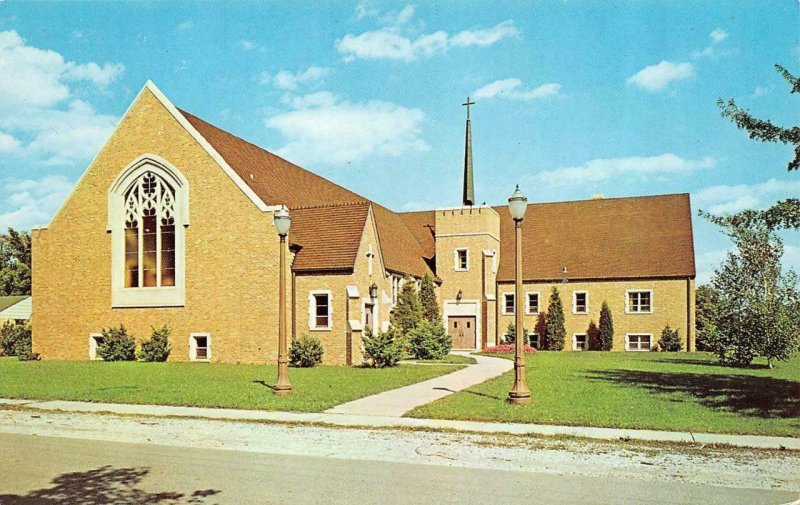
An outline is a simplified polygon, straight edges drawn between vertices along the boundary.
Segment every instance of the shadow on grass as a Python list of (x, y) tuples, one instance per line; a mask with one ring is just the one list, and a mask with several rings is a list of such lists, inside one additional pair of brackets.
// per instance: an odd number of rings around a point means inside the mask
[(452, 393), (460, 392), (493, 399), (498, 400), (504, 400), (505, 398), (496, 397), (496, 396), (469, 390), (469, 389), (458, 391), (443, 387), (435, 387), (432, 389), (437, 390), (448, 391)]
[(136, 487), (149, 472), (149, 468), (114, 468), (109, 465), (87, 471), (61, 474), (52, 481), (53, 487), (31, 491), (24, 495), (0, 495), (0, 502), (4, 505), (51, 505), (72, 504), (85, 505), (126, 504), (130, 503), (143, 504), (156, 504), (160, 503), (200, 505), (206, 503), (206, 498), (220, 493), (220, 491), (211, 489), (194, 491), (190, 494), (175, 492), (150, 493)]
[(252, 383), (261, 385), (270, 389), (274, 389), (274, 384), (266, 382), (267, 381), (261, 380), (253, 380)]
[(603, 381), (628, 387), (637, 387), (646, 389), (653, 393), (686, 393), (698, 398), (701, 404), (708, 408), (726, 410), (737, 414), (765, 418), (800, 418), (800, 386), (797, 382), (769, 377), (760, 377), (736, 374), (723, 375), (684, 373), (669, 373), (627, 370), (592, 370), (587, 373), (590, 379)]
[(726, 364), (722, 364), (712, 359), (705, 359), (701, 360), (682, 358), (665, 358), (656, 360), (657, 362), (661, 362), (673, 364), (685, 364), (689, 365), (712, 366), (731, 369), (731, 370), (744, 369), (768, 369), (769, 367), (765, 364), (752, 364), (741, 367), (734, 367)]

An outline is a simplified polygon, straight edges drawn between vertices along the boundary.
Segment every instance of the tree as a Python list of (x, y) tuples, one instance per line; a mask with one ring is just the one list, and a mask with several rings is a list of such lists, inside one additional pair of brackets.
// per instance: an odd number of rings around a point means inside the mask
[(658, 342), (658, 346), (661, 351), (670, 352), (679, 352), (682, 348), (682, 343), (680, 338), (678, 329), (673, 329), (667, 324), (662, 331), (661, 336)]
[(402, 354), (402, 348), (395, 328), (390, 327), (388, 331), (375, 334), (369, 328), (365, 330), (362, 338), (364, 350), (364, 362), (366, 366), (377, 368), (385, 368), (395, 366), (401, 358)]
[(564, 319), (563, 305), (557, 288), (553, 287), (550, 298), (546, 319), (546, 341), (548, 350), (557, 350), (559, 351), (564, 349), (566, 332), (565, 328)]
[(704, 331), (709, 346), (721, 362), (741, 366), (749, 365), (756, 356), (765, 356), (771, 368), (775, 360), (786, 360), (796, 351), (800, 337), (800, 295), (798, 291), (796, 274), (790, 270), (783, 272), (780, 261), (783, 251), (783, 245), (777, 234), (762, 222), (748, 225), (727, 225), (723, 230), (734, 242), (736, 250), (729, 253), (721, 266), (712, 276), (711, 285), (718, 296), (710, 325), (707, 321)]
[[(747, 131), (750, 138), (763, 142), (780, 143), (794, 146), (795, 157), (787, 164), (787, 171), (796, 171), (800, 166), (800, 126), (782, 127), (774, 124), (768, 120), (757, 119), (746, 110), (741, 108), (731, 98), (726, 102), (720, 98), (716, 103), (722, 112), (722, 116), (733, 121), (738, 128)], [(771, 229), (789, 228), (800, 229), (800, 199), (790, 198), (777, 203), (767, 210), (747, 210), (735, 215), (718, 218), (717, 224), (739, 225), (749, 227), (756, 222), (760, 222)], [(775, 68), (787, 81), (791, 87), (791, 93), (800, 93), (800, 81), (790, 73), (783, 66), (776, 64)]]
[(425, 318), (421, 323), (408, 334), (408, 338), (409, 350), (414, 357), (420, 359), (432, 359), (436, 360), (441, 359), (448, 355), (452, 347), (452, 338), (447, 332), (441, 322), (432, 323)]
[(0, 235), (0, 295), (29, 295), (31, 291), (31, 238), (28, 232), (18, 232), (9, 227), (7, 234)]
[(600, 331), (596, 323), (592, 319), (587, 329), (587, 344), (588, 350), (602, 350), (600, 338)]
[[(516, 344), (516, 328), (515, 323), (509, 323), (506, 333), (505, 338), (505, 343), (512, 344)], [(529, 345), (529, 334), (528, 329), (523, 327), (523, 345)]]
[(441, 322), (438, 303), (435, 290), (435, 285), (430, 275), (426, 273), (420, 283), (419, 298), (422, 310), (422, 317), (429, 322), (433, 324), (437, 324)]
[(718, 295), (711, 285), (701, 285), (696, 290), (696, 339), (695, 346), (697, 351), (711, 351), (710, 341), (714, 339), (713, 335), (716, 331), (715, 321), (716, 319), (716, 308), (718, 301)]
[(422, 318), (422, 308), (414, 282), (410, 278), (406, 278), (399, 294), (397, 304), (391, 313), (390, 322), (393, 327), (400, 331), (401, 336), (405, 336), (421, 322)]
[(613, 342), (614, 330), (612, 314), (606, 301), (603, 301), (600, 314), (599, 325), (599, 336), (600, 350), (609, 351), (613, 348)]

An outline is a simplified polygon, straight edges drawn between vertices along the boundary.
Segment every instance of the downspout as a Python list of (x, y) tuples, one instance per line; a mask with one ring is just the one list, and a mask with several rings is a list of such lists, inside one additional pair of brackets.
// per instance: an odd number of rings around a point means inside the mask
[(481, 349), (484, 349), (488, 343), (488, 304), (486, 298), (486, 255), (481, 251), (482, 264), (481, 290), (481, 316), (482, 320), (481, 331)]
[(291, 277), (291, 331), (292, 339), (297, 339), (296, 330), (296, 273), (292, 270)]
[(687, 331), (687, 335), (686, 348), (687, 352), (691, 352), (691, 336), (692, 332), (691, 321), (691, 305), (690, 301), (691, 293), (691, 282), (690, 278), (686, 278), (686, 313)]

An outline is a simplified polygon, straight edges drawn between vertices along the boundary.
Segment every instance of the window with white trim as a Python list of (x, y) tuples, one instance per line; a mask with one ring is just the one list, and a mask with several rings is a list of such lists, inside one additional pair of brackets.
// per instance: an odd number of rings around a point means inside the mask
[(574, 291), (573, 294), (573, 314), (588, 314), (588, 292), (584, 291)]
[(310, 310), (309, 327), (312, 330), (327, 330), (331, 329), (332, 324), (332, 310), (331, 301), (332, 297), (330, 291), (318, 291), (310, 293), (309, 300), (309, 312)]
[(95, 334), (91, 334), (89, 337), (89, 347), (88, 354), (90, 360), (103, 360), (103, 358), (99, 356), (98, 352), (98, 348), (103, 345), (104, 341), (104, 337), (99, 333)]
[(455, 271), (468, 271), (469, 267), (468, 249), (464, 248), (460, 248), (455, 250)]
[(526, 313), (530, 315), (535, 315), (539, 314), (539, 292), (530, 292), (526, 294)]
[(392, 302), (395, 306), (398, 303), (400, 287), (401, 287), (402, 277), (395, 275), (391, 275), (392, 287)]
[(626, 304), (628, 313), (652, 313), (652, 290), (629, 290), (627, 293), (627, 302)]
[(587, 334), (574, 334), (573, 337), (573, 348), (572, 346), (573, 351), (582, 351), (587, 350), (588, 346), (587, 341), (588, 343)]
[(540, 347), (540, 337), (538, 333), (534, 333), (529, 335), (529, 339), (530, 345), (534, 348), (538, 350)]
[(626, 337), (626, 351), (650, 351), (651, 349), (652, 335), (648, 334), (628, 334)]
[(505, 315), (510, 315), (515, 313), (515, 293), (503, 293), (503, 300), (502, 313)]
[(211, 357), (211, 336), (207, 333), (192, 333), (190, 336), (190, 349), (189, 356), (191, 361), (210, 361)]

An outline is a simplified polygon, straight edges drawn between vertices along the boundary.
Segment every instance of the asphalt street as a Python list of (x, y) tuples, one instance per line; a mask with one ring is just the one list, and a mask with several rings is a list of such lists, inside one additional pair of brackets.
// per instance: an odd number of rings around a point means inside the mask
[(27, 504), (190, 503), (198, 504), (363, 503), (400, 504), (425, 503), (481, 503), (620, 504), (718, 504), (732, 505), (784, 504), (798, 499), (797, 493), (773, 490), (724, 488), (683, 483), (579, 476), (344, 459), (246, 452), (19, 435), (0, 434), (0, 504)]

